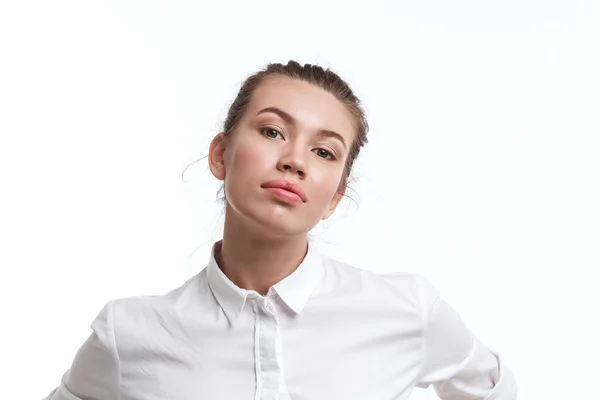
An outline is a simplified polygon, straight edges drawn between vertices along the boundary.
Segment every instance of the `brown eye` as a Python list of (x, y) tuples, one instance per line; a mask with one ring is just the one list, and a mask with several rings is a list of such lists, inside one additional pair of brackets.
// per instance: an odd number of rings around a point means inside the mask
[(268, 128), (263, 128), (261, 131), (264, 135), (270, 138), (275, 139), (279, 136), (277, 135), (281, 136), (281, 133), (274, 129)]
[(323, 149), (317, 149), (316, 152), (316, 154), (320, 157), (327, 159), (328, 158), (333, 158), (332, 154), (329, 152)]

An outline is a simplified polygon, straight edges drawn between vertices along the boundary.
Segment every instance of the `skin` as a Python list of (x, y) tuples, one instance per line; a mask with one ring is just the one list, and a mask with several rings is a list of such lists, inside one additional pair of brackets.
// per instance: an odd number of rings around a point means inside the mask
[[(212, 140), (209, 152), (209, 167), (215, 177), (225, 182), (226, 206), (224, 231), (222, 245), (215, 253), (217, 263), (228, 278), (239, 287), (266, 295), (270, 287), (293, 273), (305, 257), (307, 249), (307, 234), (320, 220), (330, 218), (346, 190), (342, 179), (346, 160), (355, 135), (352, 116), (341, 102), (323, 89), (306, 82), (285, 77), (270, 77), (257, 88), (241, 120), (227, 140), (222, 132)], [(299, 204), (285, 203), (260, 186), (271, 180), (287, 180), (299, 185), (306, 193), (306, 201)], [(259, 112), (271, 106), (290, 114), (294, 121), (287, 121), (274, 111)], [(337, 137), (320, 135), (321, 130), (333, 131), (340, 135), (346, 146)]]

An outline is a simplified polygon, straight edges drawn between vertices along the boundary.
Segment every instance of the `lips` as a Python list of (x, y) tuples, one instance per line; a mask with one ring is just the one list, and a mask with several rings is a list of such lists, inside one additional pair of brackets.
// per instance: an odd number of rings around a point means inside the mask
[(274, 180), (265, 183), (260, 187), (267, 189), (281, 189), (293, 193), (299, 197), (303, 201), (301, 202), (306, 202), (306, 196), (304, 192), (300, 186), (289, 181), (281, 180)]

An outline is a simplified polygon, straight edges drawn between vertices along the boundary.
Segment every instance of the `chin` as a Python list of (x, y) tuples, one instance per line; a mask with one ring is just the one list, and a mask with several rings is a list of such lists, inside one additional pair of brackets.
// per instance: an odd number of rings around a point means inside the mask
[(257, 204), (251, 209), (243, 209), (239, 210), (241, 214), (255, 226), (259, 231), (266, 236), (279, 237), (295, 237), (300, 235), (304, 235), (310, 230), (310, 226), (307, 226), (307, 219), (298, 210), (285, 205), (275, 204)]
[(310, 223), (311, 218), (307, 218), (304, 210), (296, 205), (292, 205), (275, 201), (262, 197), (256, 198), (247, 195), (240, 198), (234, 195), (229, 198), (227, 212), (231, 212), (230, 217), (235, 219), (254, 230), (267, 237), (279, 238), (294, 237), (305, 235), (318, 223), (318, 219), (314, 224)]
[(279, 237), (293, 237), (305, 234), (311, 229), (306, 226), (306, 220), (299, 215), (295, 215), (288, 209), (284, 208), (283, 210), (276, 206), (275, 210), (266, 210), (266, 212), (257, 213), (253, 219), (256, 225), (258, 225), (267, 235), (271, 235)]

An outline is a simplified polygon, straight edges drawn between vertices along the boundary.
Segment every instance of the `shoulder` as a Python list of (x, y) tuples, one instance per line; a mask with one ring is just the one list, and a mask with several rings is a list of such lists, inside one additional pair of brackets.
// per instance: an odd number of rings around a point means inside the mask
[(439, 290), (420, 274), (408, 272), (401, 272), (381, 273), (369, 270), (367, 266), (352, 265), (323, 254), (323, 260), (326, 272), (326, 286), (330, 288), (337, 287), (343, 287), (347, 290), (370, 295), (385, 301), (398, 302), (404, 303), (413, 307), (421, 313), (430, 308), (439, 296)]
[(117, 298), (108, 301), (92, 324), (110, 326), (115, 338), (118, 349), (122, 349), (124, 345), (142, 344), (146, 340), (155, 340), (161, 336), (161, 332), (165, 332), (180, 324), (179, 322), (188, 314), (189, 307), (198, 304), (198, 297), (203, 294), (202, 285), (204, 274), (204, 270), (185, 281), (182, 285), (163, 294), (155, 295), (142, 295)]
[(161, 310), (177, 307), (181, 302), (186, 300), (192, 293), (196, 293), (199, 282), (204, 274), (204, 270), (199, 273), (189, 278), (181, 285), (162, 294), (129, 296), (118, 298), (111, 300), (113, 304), (116, 319), (124, 314), (132, 318), (138, 318), (142, 317), (148, 313), (152, 313)]

